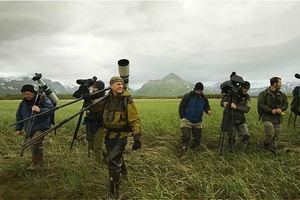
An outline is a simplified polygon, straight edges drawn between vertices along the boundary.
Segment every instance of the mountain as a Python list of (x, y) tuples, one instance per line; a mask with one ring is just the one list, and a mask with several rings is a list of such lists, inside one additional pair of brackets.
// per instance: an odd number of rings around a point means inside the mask
[(146, 83), (139, 89), (134, 92), (133, 91), (133, 95), (138, 96), (154, 96), (167, 97), (171, 97), (180, 96), (192, 90), (194, 86), (193, 84), (189, 82), (184, 80), (177, 75), (173, 73), (171, 73), (167, 75), (167, 76), (160, 80), (151, 80)]
[[(0, 77), (0, 95), (8, 95), (6, 94), (13, 95), (22, 93), (20, 91), (23, 85), (27, 84), (31, 84), (36, 86), (37, 88), (37, 82), (33, 81), (31, 77), (24, 76), (22, 77)], [(60, 82), (42, 78), (42, 79), (49, 87), (54, 92), (59, 95), (62, 94), (71, 94), (78, 88), (67, 86), (62, 85)]]
[[(167, 76), (160, 80), (151, 80), (146, 83), (139, 89), (134, 91), (132, 89), (130, 93), (136, 96), (161, 97), (174, 97), (181, 96), (186, 93), (192, 90), (195, 85), (185, 80), (184, 80), (174, 73), (167, 74)], [(25, 84), (32, 84), (37, 86), (37, 82), (32, 81), (32, 77), (26, 76), (19, 77), (0, 77), (0, 96), (9, 94), (11, 95), (20, 94), (21, 87)], [(55, 93), (59, 95), (66, 94), (73, 94), (75, 90), (77, 90), (79, 86), (72, 87), (64, 85), (57, 81), (53, 81), (49, 79), (41, 78)], [(204, 92), (207, 94), (220, 94), (221, 91), (220, 88), (221, 83), (216, 83), (213, 85), (205, 85)], [(287, 94), (291, 94), (294, 88), (300, 84), (297, 82), (286, 82), (282, 87), (281, 91), (285, 92)], [(264, 86), (266, 87), (254, 88), (250, 87), (249, 94), (253, 96), (256, 96), (268, 86)]]
[[(182, 96), (183, 94), (188, 92), (192, 90), (194, 86), (193, 84), (189, 82), (184, 80), (177, 75), (173, 73), (171, 73), (167, 75), (167, 76), (160, 80), (153, 80), (149, 81), (145, 84), (139, 89), (135, 91), (131, 92), (136, 96), (163, 97), (171, 97)], [(205, 85), (204, 92), (207, 94), (218, 94), (222, 93), (220, 87), (221, 83), (216, 83), (213, 85), (209, 86)], [(283, 85), (282, 86), (281, 91), (282, 91), (287, 94), (291, 94), (293, 89), (297, 86), (299, 85), (299, 83), (293, 82), (287, 82)], [(254, 88), (250, 88), (249, 93), (252, 96), (256, 96), (262, 91), (268, 87), (269, 86), (265, 86), (265, 87)]]

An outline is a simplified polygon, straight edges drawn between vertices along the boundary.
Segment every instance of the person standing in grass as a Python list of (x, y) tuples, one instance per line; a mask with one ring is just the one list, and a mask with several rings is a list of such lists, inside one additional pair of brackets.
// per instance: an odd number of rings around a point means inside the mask
[(193, 140), (190, 148), (195, 148), (199, 147), (201, 138), (202, 126), (202, 120), (203, 112), (207, 113), (210, 116), (212, 112), (207, 98), (203, 92), (204, 87), (202, 83), (198, 81), (195, 85), (194, 89), (190, 92), (185, 94), (182, 99), (180, 103), (179, 108), (180, 126), (182, 134), (181, 139), (181, 156), (187, 151), (191, 138), (191, 134), (193, 136)]
[[(248, 93), (250, 87), (250, 83), (248, 81), (244, 81), (246, 82), (242, 83), (240, 88), (236, 95), (234, 95), (230, 107), (232, 110), (232, 134), (228, 136), (228, 141), (232, 152), (232, 148), (235, 143), (237, 135), (237, 133), (240, 137), (241, 146), (243, 151), (246, 149), (249, 143), (249, 138), (250, 136), (248, 128), (246, 122), (245, 113), (248, 113), (250, 109), (250, 97)], [(223, 96), (222, 100), (221, 101), (221, 106), (225, 108), (229, 105), (228, 104), (226, 96)]]
[[(92, 106), (88, 111), (87, 109), (85, 120), (84, 118), (84, 123), (86, 126), (86, 139), (88, 143), (88, 153), (90, 156), (90, 150), (92, 150), (94, 154), (95, 160), (100, 163), (101, 162), (102, 150), (102, 145), (104, 138), (104, 133), (102, 128), (103, 126), (103, 118), (101, 110), (99, 110), (97, 106)], [(92, 86), (89, 89), (91, 94), (92, 93), (105, 89), (105, 85), (103, 81), (99, 80), (94, 82)], [(105, 94), (105, 92), (102, 92), (92, 96), (90, 104), (97, 100), (97, 98), (103, 97)]]
[(277, 145), (281, 131), (282, 127), (281, 125), (283, 118), (284, 111), (288, 109), (288, 102), (287, 97), (284, 93), (280, 91), (282, 85), (281, 78), (277, 77), (270, 78), (270, 87), (259, 93), (258, 99), (257, 106), (259, 114), (259, 118), (261, 118), (264, 126), (265, 137), (264, 142), (264, 148), (270, 151), (275, 154), (277, 153)]
[[(43, 95), (38, 94), (33, 85), (27, 84), (22, 87), (21, 91), (24, 99), (20, 103), (18, 109), (16, 113), (16, 121), (19, 121), (29, 117), (37, 113), (45, 112), (54, 107), (51, 102), (48, 98)], [(23, 130), (24, 128), (25, 132), (25, 136), (26, 140), (37, 137), (38, 136), (51, 127), (51, 117), (52, 113), (50, 111), (48, 114), (42, 115), (31, 120), (28, 120), (22, 123), (17, 123), (15, 127), (16, 131), (16, 135), (24, 135)], [(43, 138), (34, 143), (31, 147), (32, 155), (32, 159), (30, 167), (27, 169), (32, 169), (32, 170), (40, 168), (43, 164)]]
[(120, 173), (126, 176), (127, 175), (127, 171), (125, 163), (123, 156), (128, 137), (133, 136), (134, 142), (131, 149), (136, 150), (141, 148), (141, 143), (140, 139), (141, 133), (141, 125), (139, 115), (136, 107), (127, 89), (124, 89), (124, 82), (122, 78), (117, 76), (111, 78), (109, 83), (111, 88), (109, 93), (107, 97), (100, 104), (103, 110), (103, 126), (106, 131), (105, 142), (106, 147), (108, 154), (107, 158), (108, 162), (109, 175), (110, 183), (110, 191), (113, 195), (118, 196)]

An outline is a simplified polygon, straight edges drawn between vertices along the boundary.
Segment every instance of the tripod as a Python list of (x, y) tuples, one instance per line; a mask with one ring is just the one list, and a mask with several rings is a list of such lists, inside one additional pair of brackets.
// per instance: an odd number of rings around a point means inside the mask
[(231, 107), (232, 102), (233, 98), (233, 92), (231, 91), (228, 92), (224, 94), (226, 95), (222, 98), (225, 98), (225, 101), (223, 102), (227, 102), (227, 104), (224, 108), (223, 116), (222, 120), (221, 129), (219, 137), (219, 154), (222, 155), (223, 155), (224, 143), (226, 132), (229, 137), (229, 144), (230, 152), (233, 152), (234, 136), (233, 131), (233, 110)]

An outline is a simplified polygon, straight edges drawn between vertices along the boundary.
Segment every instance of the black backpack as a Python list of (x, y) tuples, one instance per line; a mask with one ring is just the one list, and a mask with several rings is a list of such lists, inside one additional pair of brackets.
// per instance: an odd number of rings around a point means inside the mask
[(293, 97), (291, 105), (291, 111), (288, 122), (288, 126), (290, 125), (291, 119), (294, 112), (294, 118), (293, 122), (294, 126), (294, 132), (296, 129), (296, 123), (297, 115), (300, 115), (300, 86), (296, 86), (298, 87), (295, 87), (292, 93), (293, 95)]
[(295, 87), (292, 93), (293, 95), (293, 97), (291, 105), (291, 111), (296, 115), (300, 115), (300, 86), (296, 86), (298, 87)]

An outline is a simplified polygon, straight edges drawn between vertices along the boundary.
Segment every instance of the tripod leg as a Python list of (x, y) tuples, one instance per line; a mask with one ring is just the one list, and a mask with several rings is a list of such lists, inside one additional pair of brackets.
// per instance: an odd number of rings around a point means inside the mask
[(72, 140), (70, 149), (72, 149), (74, 142), (77, 138), (77, 136), (81, 123), (83, 115), (84, 112), (80, 113), (80, 114), (77, 124), (76, 128), (73, 135), (73, 139)]
[(225, 136), (225, 131), (222, 130), (220, 133), (220, 140), (219, 141), (220, 145), (219, 154), (222, 155), (223, 155), (224, 140)]

